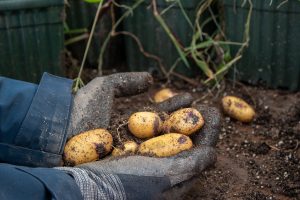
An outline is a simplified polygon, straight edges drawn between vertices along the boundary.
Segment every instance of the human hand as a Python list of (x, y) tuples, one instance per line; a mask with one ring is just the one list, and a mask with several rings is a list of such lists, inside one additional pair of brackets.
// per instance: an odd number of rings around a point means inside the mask
[[(158, 194), (176, 184), (184, 181), (201, 172), (216, 161), (216, 155), (214, 147), (217, 141), (220, 125), (220, 115), (217, 109), (208, 107), (203, 105), (197, 105), (194, 107), (201, 112), (205, 120), (205, 124), (200, 131), (191, 137), (195, 146), (191, 150), (182, 152), (175, 156), (163, 158), (158, 158), (136, 155), (117, 157), (108, 157), (99, 161), (76, 166), (73, 170), (82, 170), (88, 174), (93, 173), (101, 177), (103, 173), (108, 174), (114, 174), (120, 181), (124, 187), (126, 194), (129, 199), (139, 199), (144, 198), (148, 199), (157, 198), (152, 195)], [(96, 128), (108, 128), (113, 102), (115, 96), (131, 95), (145, 91), (152, 82), (152, 77), (147, 73), (123, 73), (121, 74), (116, 74), (105, 77), (96, 78), (78, 92), (75, 96), (69, 131), (69, 137), (84, 131)], [(158, 104), (153, 105), (152, 110), (171, 112), (183, 107), (190, 107), (193, 100), (192, 96), (188, 93), (183, 93)], [(146, 186), (141, 189), (141, 185)]]
[(209, 166), (216, 162), (216, 153), (214, 148), (217, 142), (220, 126), (220, 112), (215, 108), (208, 107), (203, 105), (197, 105), (194, 107), (201, 112), (205, 120), (205, 124), (200, 131), (191, 137), (195, 146), (190, 150), (182, 152), (174, 156), (162, 158), (149, 157), (140, 155), (136, 155), (117, 157), (108, 157), (105, 159), (95, 162), (83, 164), (75, 167), (97, 174), (107, 173), (114, 174), (119, 177), (124, 187), (126, 195), (128, 199), (155, 199), (165, 190), (173, 186), (174, 185), (189, 179), (193, 176), (199, 174)]
[(131, 72), (129, 73), (119, 73), (93, 79), (92, 81), (82, 88), (77, 92), (74, 98), (73, 107), (71, 113), (70, 121), (68, 130), (68, 134), (67, 134), (69, 138), (75, 135), (85, 131), (97, 128), (108, 128), (111, 116), (114, 98), (117, 97), (132, 95), (140, 93), (146, 91), (153, 81), (152, 77), (149, 73), (145, 72)]

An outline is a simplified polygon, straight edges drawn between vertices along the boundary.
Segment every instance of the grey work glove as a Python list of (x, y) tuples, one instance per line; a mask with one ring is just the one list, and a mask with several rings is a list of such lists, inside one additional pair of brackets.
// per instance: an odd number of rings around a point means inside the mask
[(153, 81), (152, 77), (149, 73), (145, 72), (133, 72), (129, 73), (119, 73), (93, 79), (92, 81), (78, 91), (75, 96), (71, 113), (70, 121), (68, 131), (68, 138), (85, 131), (97, 128), (108, 128), (111, 116), (113, 104), (113, 101), (115, 97), (127, 96), (145, 92), (152, 83)]
[(205, 125), (200, 131), (192, 136), (193, 142), (196, 145), (191, 150), (185, 151), (171, 157), (159, 158), (136, 155), (117, 157), (110, 157), (96, 162), (83, 164), (76, 167), (90, 171), (96, 174), (109, 173), (117, 175), (122, 183), (127, 197), (127, 199), (155, 199), (159, 198), (163, 191), (179, 183), (189, 179), (193, 176), (201, 173), (205, 169), (216, 162), (216, 152), (214, 148), (217, 142), (220, 125), (220, 115), (217, 109), (199, 105), (195, 106), (202, 114), (205, 120)]
[[(205, 124), (200, 131), (191, 137), (195, 146), (191, 150), (182, 152), (172, 157), (159, 158), (136, 155), (117, 157), (106, 157), (105, 159), (95, 162), (83, 164), (70, 169), (65, 169), (75, 177), (77, 177), (77, 183), (82, 183), (82, 177), (87, 177), (86, 180), (91, 179), (94, 184), (91, 183), (81, 184), (81, 192), (87, 196), (93, 193), (101, 194), (106, 193), (106, 199), (122, 199), (121, 197), (129, 199), (156, 199), (165, 190), (176, 184), (184, 181), (199, 173), (216, 161), (216, 153), (214, 148), (216, 144), (219, 132), (220, 124), (220, 115), (217, 109), (199, 105), (194, 106), (201, 112), (205, 120)], [(152, 82), (151, 76), (147, 73), (125, 73), (123, 74), (117, 74), (105, 77), (97, 78), (92, 81), (78, 92), (75, 96), (69, 131), (69, 136), (88, 130), (95, 128), (108, 128), (113, 102), (114, 96), (130, 95), (145, 91)], [(161, 111), (172, 111), (182, 107), (189, 107), (193, 100), (190, 94), (185, 94), (179, 95), (159, 104), (153, 105), (154, 109)], [(85, 185), (94, 185), (92, 188)], [(100, 196), (105, 200), (105, 195)], [(99, 189), (95, 189), (97, 184)]]

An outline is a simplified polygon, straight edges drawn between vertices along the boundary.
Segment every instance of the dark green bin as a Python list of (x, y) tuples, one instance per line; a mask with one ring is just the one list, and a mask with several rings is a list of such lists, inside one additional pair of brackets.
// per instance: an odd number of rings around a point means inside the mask
[(22, 80), (34, 82), (38, 82), (43, 72), (46, 71), (53, 74), (62, 75), (63, 53), (64, 46), (63, 44), (64, 38), (63, 31), (64, 9), (64, 0), (0, 0), (0, 75)]
[[(294, 90), (300, 90), (300, 1), (296, 0), (290, 0), (286, 3), (280, 6), (281, 0), (273, 0), (271, 5), (269, 0), (252, 0), (254, 6), (253, 11), (250, 30), (250, 45), (243, 55), (242, 59), (237, 65), (237, 78), (244, 81), (255, 84), (262, 83), (270, 87)], [(242, 41), (244, 26), (249, 9), (249, 5), (241, 6), (244, 0), (224, 0), (226, 28), (226, 34), (231, 41)], [(236, 48), (232, 51), (235, 52)]]
[[(150, 6), (150, 0), (145, 0), (139, 7), (134, 10), (132, 15), (125, 19), (123, 25), (124, 30), (128, 31), (136, 35), (140, 40), (146, 52), (153, 54), (161, 58), (164, 65), (169, 69), (179, 57), (178, 53), (172, 42), (163, 29), (154, 17), (152, 11), (152, 7)], [(193, 30), (185, 19), (181, 11), (179, 6), (176, 5), (168, 10), (163, 16), (165, 21), (173, 33), (183, 46), (189, 45), (192, 39)], [(125, 35), (125, 44), (127, 64), (132, 71), (142, 71), (146, 70), (151, 71), (158, 71), (158, 65), (156, 61), (150, 58), (145, 57), (140, 51), (136, 42), (131, 38)], [(184, 1), (181, 1), (187, 14), (194, 24), (197, 7), (201, 1), (197, 0), (188, 0)], [(176, 68), (177, 72), (190, 76), (200, 73), (200, 70), (194, 66), (189, 70), (182, 62)], [(168, 7), (173, 2), (168, 2), (164, 0), (157, 0), (157, 6), (160, 11)], [(135, 1), (125, 0), (123, 4), (132, 5)]]

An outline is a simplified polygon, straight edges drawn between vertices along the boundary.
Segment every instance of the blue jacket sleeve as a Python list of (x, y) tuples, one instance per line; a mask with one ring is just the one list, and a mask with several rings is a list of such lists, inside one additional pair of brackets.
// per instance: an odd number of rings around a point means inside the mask
[(64, 146), (66, 141), (66, 132), (68, 124), (72, 98), (71, 90), (72, 84), (71, 80), (55, 76), (45, 73), (42, 78), (39, 85), (14, 80), (6, 78), (0, 77), (0, 162), (10, 163), (18, 165), (37, 166), (51, 167), (60, 165)]
[(68, 174), (56, 169), (48, 168), (33, 168), (0, 163), (0, 199), (11, 200), (9, 199), (18, 200), (22, 200), (26, 199), (35, 200), (49, 199), (54, 200), (82, 200), (83, 198), (79, 188), (76, 184), (73, 178)]
[(21, 81), (0, 77), (0, 139), (1, 143), (6, 143), (10, 144), (14, 142), (14, 139), (29, 108), (31, 104), (33, 98), (36, 92), (37, 85)]

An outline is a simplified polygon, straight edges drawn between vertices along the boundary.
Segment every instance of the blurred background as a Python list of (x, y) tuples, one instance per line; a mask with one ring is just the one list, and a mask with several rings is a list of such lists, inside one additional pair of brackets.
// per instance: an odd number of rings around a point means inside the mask
[(298, 0), (283, 1), (279, 0), (270, 1), (266, 0), (211, 0), (207, 1), (195, 0), (188, 1), (172, 0), (140, 0), (136, 1), (124, 0), (107, 0), (102, 2), (102, 6), (97, 21), (94, 33), (90, 32), (92, 27), (100, 0), (9, 0), (0, 0), (0, 46), (0, 75), (28, 81), (38, 82), (43, 71), (72, 78), (77, 78), (87, 44), (88, 37), (92, 34), (92, 39), (84, 66), (83, 78), (85, 82), (95, 76), (120, 71), (148, 71), (161, 78), (175, 77), (185, 79), (197, 77), (206, 84), (218, 84), (226, 74), (230, 79), (277, 88), (281, 88), (296, 91), (300, 85), (300, 43), (298, 39), (300, 32), (300, 4)]

